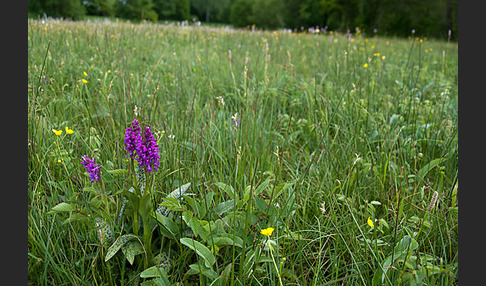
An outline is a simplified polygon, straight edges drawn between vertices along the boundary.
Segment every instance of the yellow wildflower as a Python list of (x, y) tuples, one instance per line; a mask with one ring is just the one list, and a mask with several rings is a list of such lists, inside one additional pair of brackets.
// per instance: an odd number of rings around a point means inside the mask
[(87, 76), (87, 75), (86, 71), (83, 71), (83, 75), (86, 76)]
[(62, 134), (62, 130), (58, 130), (52, 129), (52, 131), (56, 134), (54, 135), (60, 136)]
[(387, 57), (383, 55), (382, 58), (382, 60), (385, 60), (386, 58)]
[(86, 84), (87, 83), (89, 82), (85, 79), (82, 79), (82, 82)]
[(367, 222), (370, 227), (373, 228), (374, 226), (373, 222), (370, 217), (368, 217)]
[(66, 125), (65, 130), (67, 134), (71, 134), (75, 132), (71, 129), (69, 129)]
[(274, 230), (274, 228), (272, 227), (268, 227), (270, 228), (263, 229), (261, 230), (261, 234), (262, 234), (268, 237), (271, 235)]
[(362, 66), (365, 68), (369, 67), (368, 66), (368, 63), (366, 63)]
[(379, 57), (380, 55), (380, 53), (374, 53), (374, 56)]

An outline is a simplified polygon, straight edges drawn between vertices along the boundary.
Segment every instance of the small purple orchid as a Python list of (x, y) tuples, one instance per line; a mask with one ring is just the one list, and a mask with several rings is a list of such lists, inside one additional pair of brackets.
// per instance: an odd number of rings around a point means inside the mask
[(137, 147), (140, 143), (139, 142), (141, 138), (140, 136), (141, 128), (138, 121), (134, 119), (130, 127), (126, 129), (124, 143), (126, 147), (125, 150), (129, 152), (132, 159), (135, 157), (135, 152), (137, 148)]
[(136, 150), (138, 157), (135, 158), (143, 169), (149, 172), (151, 172), (153, 169), (158, 170), (160, 163), (159, 161), (160, 155), (158, 151), (159, 147), (157, 144), (153, 134), (149, 126), (147, 126), (144, 130), (137, 145)]
[(95, 158), (91, 159), (87, 156), (85, 154), (82, 158), (82, 160), (81, 164), (83, 165), (90, 176), (91, 182), (92, 183), (99, 180), (100, 178), (101, 170), (101, 166), (100, 166), (95, 163)]

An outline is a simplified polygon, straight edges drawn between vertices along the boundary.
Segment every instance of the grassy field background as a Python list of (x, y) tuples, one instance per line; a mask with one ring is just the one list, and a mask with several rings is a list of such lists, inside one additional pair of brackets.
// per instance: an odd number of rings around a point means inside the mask
[[(31, 285), (261, 285), (456, 285), (458, 277), (458, 178), (458, 52), (457, 43), (429, 39), (413, 35), (407, 39), (375, 37), (358, 34), (261, 32), (218, 27), (142, 24), (103, 20), (74, 22), (52, 20), (28, 20), (28, 278)], [(118, 218), (129, 183), (130, 162), (123, 143), (125, 131), (134, 118), (151, 127), (160, 148), (160, 167), (154, 178), (154, 199), (159, 205), (170, 192), (187, 183), (192, 194), (179, 203), (185, 211), (190, 209), (197, 226), (174, 206), (171, 219), (179, 231), (171, 238), (170, 227), (159, 221), (155, 228), (151, 248), (154, 253), (166, 254), (167, 263), (160, 275), (139, 276), (145, 269), (143, 254), (138, 254), (131, 264), (124, 249), (105, 262), (108, 249), (118, 237), (133, 231), (129, 214), (109, 223), (114, 233), (112, 242), (100, 241), (95, 212), (90, 212), (96, 202), (98, 184), (92, 184), (80, 161), (83, 154), (94, 158), (102, 167), (103, 180), (110, 206), (107, 214)], [(204, 244), (209, 254), (181, 243), (185, 237)], [(215, 243), (211, 235), (216, 229), (231, 238), (228, 243)], [(53, 211), (54, 206), (67, 203), (72, 209)], [(276, 229), (268, 238), (259, 232), (269, 227)], [(52, 129), (64, 131), (59, 137)], [(201, 231), (209, 224), (209, 234)], [(207, 264), (211, 254), (216, 260)], [(66, 134), (66, 126), (75, 132)]]

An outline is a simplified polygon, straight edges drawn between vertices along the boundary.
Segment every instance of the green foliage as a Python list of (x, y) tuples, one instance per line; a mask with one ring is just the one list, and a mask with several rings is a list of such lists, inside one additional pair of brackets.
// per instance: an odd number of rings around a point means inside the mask
[(78, 0), (28, 0), (28, 9), (29, 13), (38, 14), (36, 15), (42, 16), (44, 13), (48, 16), (56, 18), (70, 18), (74, 20), (79, 20), (83, 18), (86, 14), (86, 8), (82, 5), (82, 1)]
[(119, 2), (116, 0), (86, 0), (82, 2), (84, 6), (88, 15), (93, 15), (110, 17), (114, 17), (116, 14), (118, 8)]
[(285, 7), (283, 2), (278, 0), (263, 0), (259, 1), (253, 1), (251, 21), (259, 27), (266, 29), (275, 29), (281, 27), (285, 27), (284, 17), (285, 13), (284, 8)]
[(253, 7), (257, 1), (251, 0), (235, 0), (231, 6), (230, 15), (230, 20), (231, 24), (235, 27), (243, 27), (248, 26), (253, 24)]
[(154, 9), (153, 0), (127, 0), (125, 5), (119, 5), (119, 10), (120, 16), (124, 17), (124, 18), (136, 20), (140, 21), (145, 20), (149, 20), (155, 23), (158, 19), (158, 15)]

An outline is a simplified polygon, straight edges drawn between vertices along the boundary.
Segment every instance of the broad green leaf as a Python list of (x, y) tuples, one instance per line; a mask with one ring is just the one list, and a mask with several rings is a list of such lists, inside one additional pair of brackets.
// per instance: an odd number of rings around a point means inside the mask
[(234, 263), (229, 263), (221, 273), (221, 275), (219, 276), (221, 283), (221, 285), (228, 285), (230, 281), (230, 277), (233, 264)]
[(179, 235), (179, 228), (177, 224), (170, 218), (165, 216), (158, 213), (155, 213), (155, 217), (156, 219), (168, 233), (162, 233), (165, 235), (169, 238), (176, 239)]
[(130, 263), (132, 266), (136, 255), (144, 253), (143, 247), (142, 246), (138, 240), (131, 240), (126, 243), (122, 248), (122, 252), (124, 253), (125, 257)]
[(140, 198), (136, 195), (135, 196), (133, 187), (128, 190), (123, 190), (123, 195), (131, 202), (134, 207), (138, 210), (139, 202)]
[(187, 183), (177, 188), (165, 197), (170, 198), (176, 198), (176, 199), (180, 198), (185, 194), (189, 187), (190, 187), (191, 183)]
[(257, 196), (260, 195), (264, 189), (265, 189), (269, 186), (270, 182), (270, 179), (267, 179), (256, 188), (254, 193), (256, 197)]
[(182, 238), (181, 237), (180, 242), (184, 245), (195, 251), (201, 258), (203, 258), (207, 267), (211, 267), (216, 261), (216, 260), (212, 252), (205, 246), (199, 242), (194, 240), (190, 238)]
[(66, 203), (62, 202), (53, 207), (47, 214), (52, 214), (62, 212), (68, 212), (76, 210), (76, 206), (74, 204)]
[(140, 200), (139, 205), (139, 212), (143, 220), (146, 220), (148, 216), (152, 213), (152, 206), (151, 195), (149, 192), (145, 192), (145, 193)]
[(83, 190), (84, 191), (93, 193), (98, 194), (98, 190), (95, 190), (97, 189), (91, 186), (87, 186), (89, 187), (84, 187)]
[(431, 161), (422, 167), (419, 171), (417, 175), (419, 178), (424, 179), (425, 175), (432, 169), (445, 160), (444, 158), (439, 158)]
[(235, 204), (235, 201), (233, 200), (229, 200), (222, 202), (214, 207), (214, 211), (220, 216), (226, 212), (234, 208)]
[[(186, 197), (186, 201), (191, 207), (193, 211), (196, 215), (199, 215), (201, 208), (197, 201), (193, 198), (189, 197)], [(198, 216), (201, 217), (203, 216)]]
[(186, 223), (191, 229), (195, 236), (199, 235), (200, 236), (202, 240), (206, 242), (208, 237), (209, 231), (208, 222), (204, 220), (200, 220), (193, 216), (192, 212), (188, 211), (184, 211), (183, 214), (183, 219)]
[(150, 278), (167, 277), (167, 274), (164, 268), (163, 267), (153, 266), (149, 268), (148, 268), (141, 273), (140, 272), (140, 277), (143, 278)]
[(214, 242), (214, 244), (218, 246), (218, 247), (228, 245), (233, 245), (242, 248), (243, 240), (239, 237), (235, 236), (234, 238), (230, 236), (233, 236), (228, 234), (226, 235), (214, 237), (213, 238), (208, 240), (210, 242)]
[(74, 212), (70, 214), (70, 215), (67, 219), (63, 221), (63, 224), (66, 224), (76, 222), (86, 222), (90, 219), (87, 216)]
[(167, 277), (166, 277), (163, 276), (158, 278), (142, 282), (140, 285), (141, 286), (172, 286)]
[[(406, 235), (395, 245), (393, 257), (393, 261), (400, 259), (404, 259), (413, 251), (418, 248), (418, 243), (411, 237)], [(389, 255), (385, 260), (380, 268), (376, 270), (372, 281), (372, 285), (382, 285), (384, 281), (387, 272), (389, 268), (392, 264), (392, 255)]]
[(255, 205), (258, 209), (259, 210), (263, 212), (267, 209), (267, 203), (263, 199), (259, 197), (255, 197)]
[(237, 195), (233, 187), (224, 183), (220, 182), (216, 182), (215, 184), (218, 188), (226, 193), (230, 198), (231, 199), (238, 199)]
[(127, 234), (117, 238), (117, 239), (110, 247), (107, 251), (105, 258), (105, 262), (112, 258), (120, 249), (124, 244), (133, 239), (138, 239), (138, 237), (132, 234)]
[(214, 280), (218, 278), (218, 274), (213, 270), (211, 268), (202, 266), (199, 264), (192, 264), (188, 266), (194, 271), (191, 272), (195, 274), (199, 274), (199, 273), (207, 277), (212, 280)]
[(113, 170), (107, 170), (107, 174), (108, 173), (114, 176), (121, 176), (126, 175), (128, 174), (128, 170), (122, 169), (117, 169)]
[(394, 259), (402, 258), (409, 254), (411, 252), (418, 248), (418, 244), (417, 241), (408, 235), (405, 235), (397, 244), (394, 249)]
[(160, 206), (165, 207), (172, 211), (183, 211), (184, 209), (181, 205), (178, 199), (177, 198), (167, 197), (165, 198), (164, 198), (163, 202), (159, 204)]

